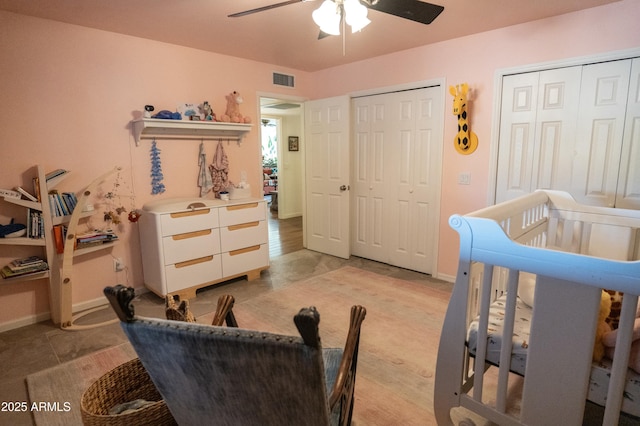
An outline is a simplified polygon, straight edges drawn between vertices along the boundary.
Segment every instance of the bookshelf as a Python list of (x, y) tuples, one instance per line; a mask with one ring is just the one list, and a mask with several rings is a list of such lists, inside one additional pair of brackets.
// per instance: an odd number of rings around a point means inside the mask
[[(52, 263), (54, 263), (55, 253), (51, 231), (52, 229), (52, 219), (49, 213), (50, 209), (48, 197), (41, 197), (40, 201), (2, 197), (4, 202), (24, 207), (27, 219), (30, 217), (30, 211), (41, 212), (43, 234), (38, 238), (32, 238), (28, 236), (12, 238), (4, 238), (0, 239), (0, 245), (7, 246), (31, 246), (39, 248), (39, 256), (49, 264), (49, 270), (10, 278), (3, 278), (1, 282), (19, 282), (32, 280), (45, 279), (51, 281), (52, 273)], [(42, 194), (47, 194), (50, 187), (52, 189), (66, 178), (67, 173), (62, 173), (54, 178), (47, 181), (44, 169), (40, 166), (36, 166), (36, 175), (34, 181), (34, 190)]]
[(55, 306), (59, 309), (57, 322), (52, 314), (55, 323), (60, 323), (62, 329), (73, 330), (91, 328), (115, 322), (117, 318), (111, 321), (83, 326), (74, 324), (76, 320), (88, 314), (104, 307), (93, 309), (74, 315), (72, 308), (72, 293), (73, 283), (72, 274), (74, 258), (101, 250), (111, 249), (118, 241), (106, 243), (99, 246), (75, 250), (75, 243), (80, 220), (93, 212), (86, 213), (85, 209), (92, 194), (101, 183), (121, 168), (116, 167), (97, 178), (86, 187), (77, 198), (77, 203), (67, 223), (67, 232), (59, 268), (60, 272), (59, 280), (54, 280), (53, 291), (58, 295), (59, 303)]
[[(18, 282), (32, 280), (46, 279), (49, 285), (50, 305), (50, 314), (53, 322), (60, 325), (63, 329), (74, 329), (73, 322), (81, 316), (86, 315), (88, 311), (74, 317), (72, 310), (72, 275), (74, 258), (94, 252), (111, 248), (115, 245), (117, 241), (85, 249), (75, 250), (74, 245), (78, 226), (81, 220), (95, 213), (94, 211), (84, 211), (90, 196), (99, 184), (119, 169), (117, 167), (94, 180), (81, 193), (71, 214), (56, 216), (52, 214), (51, 198), (47, 195), (68, 176), (69, 171), (62, 171), (54, 177), (48, 178), (42, 166), (36, 165), (37, 172), (34, 181), (34, 190), (37, 194), (39, 201), (1, 197), (5, 202), (17, 205), (29, 210), (40, 212), (42, 223), (42, 235), (38, 238), (23, 237), (9, 238), (0, 238), (0, 246), (32, 246), (38, 248), (40, 256), (48, 263), (49, 270), (26, 275), (9, 278), (0, 278), (0, 282)], [(67, 237), (64, 243), (64, 250), (63, 254), (57, 254), (56, 244), (53, 230), (54, 225), (67, 224)], [(92, 326), (104, 325), (100, 323)]]

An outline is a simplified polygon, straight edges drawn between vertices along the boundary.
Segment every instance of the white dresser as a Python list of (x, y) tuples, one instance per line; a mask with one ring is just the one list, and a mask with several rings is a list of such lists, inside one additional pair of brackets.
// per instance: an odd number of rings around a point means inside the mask
[(250, 280), (260, 277), (260, 271), (269, 268), (268, 231), (266, 219), (266, 204), (264, 199), (246, 199), (226, 201), (195, 198), (176, 198), (150, 202), (144, 205), (139, 224), (144, 281), (147, 288), (158, 295), (177, 294), (184, 298), (194, 298), (197, 289), (244, 275)]

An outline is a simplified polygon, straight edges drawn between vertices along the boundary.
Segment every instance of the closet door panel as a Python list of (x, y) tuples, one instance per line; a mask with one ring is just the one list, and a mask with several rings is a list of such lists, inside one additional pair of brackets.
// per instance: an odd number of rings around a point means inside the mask
[(507, 76), (503, 77), (503, 91), (501, 109), (501, 120), (499, 141), (498, 162), (496, 181), (496, 203), (516, 198), (532, 191), (531, 178), (533, 166), (533, 158), (536, 122), (539, 73), (528, 73)]
[(628, 93), (631, 60), (624, 60), (588, 65), (583, 67), (578, 125), (574, 157), (571, 193), (578, 202), (591, 205), (614, 207), (618, 179)]
[(536, 118), (536, 128), (533, 155), (533, 168), (531, 178), (531, 189), (547, 189), (570, 190), (571, 176), (570, 162), (574, 154), (573, 142), (576, 136), (577, 116), (580, 98), (580, 81), (583, 67), (577, 66), (540, 72)]
[(417, 229), (413, 227), (413, 210), (414, 174), (413, 159), (415, 154), (416, 134), (416, 117), (417, 107), (415, 90), (388, 94), (390, 115), (394, 118), (388, 125), (389, 134), (394, 142), (394, 146), (387, 158), (390, 162), (394, 172), (390, 179), (391, 185), (388, 196), (390, 204), (390, 220), (395, 229), (388, 233), (390, 244), (389, 248), (390, 264), (406, 268), (411, 268), (411, 240)]
[(630, 209), (640, 209), (640, 58), (635, 58), (632, 63), (629, 92), (627, 104), (620, 167), (616, 197), (616, 207)]
[(353, 218), (354, 229), (352, 233), (352, 254), (363, 257), (383, 262), (388, 261), (384, 243), (384, 197), (386, 192), (385, 183), (386, 170), (385, 153), (386, 136), (383, 125), (386, 115), (386, 109), (383, 98), (379, 95), (355, 99), (353, 105), (355, 114), (354, 121), (354, 132), (353, 155), (354, 160), (351, 195), (354, 207)]
[(436, 257), (432, 243), (437, 237), (437, 225), (434, 212), (438, 202), (438, 175), (439, 171), (436, 166), (439, 157), (442, 144), (442, 111), (435, 106), (439, 104), (438, 90), (427, 90), (417, 93), (417, 103), (418, 107), (416, 121), (415, 144), (412, 163), (413, 172), (413, 201), (411, 221), (411, 226), (414, 231), (411, 252), (410, 269), (428, 273), (432, 273), (429, 260)]

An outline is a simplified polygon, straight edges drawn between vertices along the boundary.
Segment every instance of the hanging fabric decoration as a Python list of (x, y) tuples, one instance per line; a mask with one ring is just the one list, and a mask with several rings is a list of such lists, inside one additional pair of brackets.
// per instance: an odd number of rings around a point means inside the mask
[(151, 145), (150, 155), (151, 159), (151, 178), (152, 194), (155, 195), (165, 192), (165, 186), (162, 182), (164, 177), (162, 172), (160, 154), (161, 150), (157, 148), (156, 142), (154, 138)]
[(200, 197), (204, 197), (207, 193), (211, 191), (213, 187), (213, 184), (211, 174), (207, 172), (206, 159), (206, 155), (203, 142), (200, 143), (198, 164), (199, 166), (198, 185), (200, 188)]
[(225, 190), (229, 185), (228, 172), (229, 174), (229, 164), (228, 159), (221, 141), (218, 141), (216, 152), (214, 156), (213, 161), (209, 168), (212, 180), (212, 190), (218, 195), (219, 192)]

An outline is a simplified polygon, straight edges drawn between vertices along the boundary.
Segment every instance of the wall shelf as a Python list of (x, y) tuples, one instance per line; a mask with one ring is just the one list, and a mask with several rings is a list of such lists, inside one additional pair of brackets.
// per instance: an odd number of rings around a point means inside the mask
[(137, 147), (141, 139), (154, 139), (158, 138), (175, 139), (224, 139), (241, 141), (245, 134), (251, 130), (252, 124), (203, 121), (172, 120), (160, 119), (144, 118), (131, 121), (131, 128)]
[(33, 246), (42, 246), (42, 247), (46, 246), (46, 242), (45, 238), (39, 238), (19, 237), (14, 238), (6, 238), (0, 239), (0, 245), (10, 245)]

